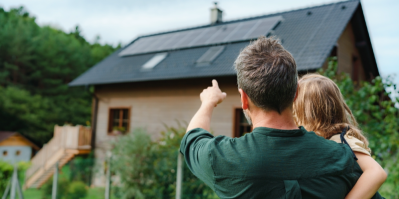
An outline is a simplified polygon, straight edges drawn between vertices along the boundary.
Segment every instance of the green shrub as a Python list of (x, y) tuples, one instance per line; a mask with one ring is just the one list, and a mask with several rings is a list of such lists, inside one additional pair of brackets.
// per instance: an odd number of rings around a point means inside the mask
[[(119, 177), (121, 184), (117, 192), (113, 195), (120, 195), (124, 198), (174, 198), (176, 189), (176, 179), (177, 159), (178, 151), (182, 137), (184, 136), (186, 129), (182, 127), (177, 128), (166, 128), (158, 142), (153, 142), (148, 134), (143, 129), (136, 129), (131, 133), (119, 137), (114, 144), (112, 165), (112, 169)], [(213, 192), (208, 186), (194, 176), (184, 164), (183, 171), (183, 198), (208, 198)]]
[(92, 175), (94, 167), (94, 153), (92, 152), (86, 156), (80, 156), (76, 157), (68, 163), (70, 173), (69, 174), (69, 179), (72, 181), (81, 181), (85, 183), (86, 185), (90, 185), (91, 183)]
[(13, 166), (7, 162), (1, 161), (0, 162), (0, 193), (4, 193), (5, 190), (9, 182), (13, 172)]
[[(88, 192), (88, 189), (85, 183), (81, 181), (75, 181), (70, 184), (67, 196), (68, 199), (81, 199), (86, 197)], [(65, 196), (64, 198), (66, 199)]]
[[(70, 184), (69, 180), (65, 178), (60, 178), (58, 179), (57, 192), (57, 199), (64, 199), (64, 196), (66, 196), (68, 192)], [(53, 179), (54, 178), (50, 178), (41, 188), (42, 192), (42, 199), (51, 199), (52, 195)]]
[[(3, 194), (7, 186), (10, 182), (13, 172), (14, 167), (9, 163), (4, 161), (0, 160), (0, 194)], [(22, 187), (23, 180), (24, 178), (24, 174), (26, 170), (29, 166), (30, 164), (26, 162), (19, 162), (17, 168), (18, 166), (18, 178), (21, 185)]]

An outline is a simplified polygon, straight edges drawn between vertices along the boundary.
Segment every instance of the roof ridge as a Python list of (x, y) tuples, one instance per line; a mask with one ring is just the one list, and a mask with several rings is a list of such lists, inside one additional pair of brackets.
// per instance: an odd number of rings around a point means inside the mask
[(170, 30), (165, 30), (161, 32), (148, 33), (146, 34), (139, 35), (127, 45), (126, 46), (130, 45), (132, 42), (138, 39), (143, 37), (147, 37), (165, 34), (183, 31), (196, 29), (213, 26), (223, 25), (227, 24), (232, 23), (249, 20), (252, 20), (280, 14), (285, 14), (285, 13), (301, 11), (303, 10), (317, 8), (334, 5), (336, 4), (352, 2), (360, 2), (360, 0), (334, 0), (329, 3), (326, 3), (318, 5), (311, 7), (306, 7), (295, 9), (277, 12), (273, 13), (269, 13), (255, 16), (242, 18), (239, 18), (226, 21), (214, 25), (208, 24), (193, 26), (189, 27)]
[(258, 18), (262, 18), (264, 17), (287, 13), (292, 12), (302, 11), (308, 9), (318, 8), (322, 7), (329, 6), (342, 3), (355, 2), (360, 2), (360, 0), (332, 0), (331, 2), (317, 5), (313, 6), (299, 7), (297, 9), (285, 10), (269, 13), (267, 13), (259, 15), (254, 15), (253, 17), (239, 18), (227, 21), (226, 21), (227, 23), (232, 22), (242, 21), (246, 20), (250, 20)]

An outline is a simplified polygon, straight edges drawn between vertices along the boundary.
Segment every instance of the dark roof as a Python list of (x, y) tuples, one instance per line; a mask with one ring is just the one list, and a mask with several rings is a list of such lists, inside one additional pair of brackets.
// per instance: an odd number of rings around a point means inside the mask
[[(241, 49), (248, 45), (249, 41), (238, 42), (223, 44), (225, 47), (223, 52), (208, 66), (197, 66), (196, 61), (212, 46), (207, 46), (197, 47), (167, 51), (169, 55), (151, 70), (142, 70), (142, 65), (152, 58), (156, 53), (152, 53), (129, 56), (122, 57), (118, 55), (124, 48), (118, 50), (74, 80), (68, 85), (72, 86), (132, 82), (160, 80), (188, 78), (230, 76), (236, 75), (233, 66), (234, 62)], [(321, 67), (335, 45), (338, 39), (352, 17), (356, 10), (362, 9), (358, 0), (353, 0), (308, 8), (250, 18), (220, 23), (218, 26), (233, 23), (262, 18), (277, 16), (282, 16), (283, 20), (279, 23), (271, 33), (281, 39), (283, 46), (294, 56), (299, 71), (315, 70)], [(179, 30), (143, 36), (141, 37), (148, 37), (186, 30), (187, 29)], [(189, 29), (208, 27), (206, 26), (201, 26)], [(127, 46), (135, 42), (139, 37)], [(371, 50), (372, 56), (375, 57)]]

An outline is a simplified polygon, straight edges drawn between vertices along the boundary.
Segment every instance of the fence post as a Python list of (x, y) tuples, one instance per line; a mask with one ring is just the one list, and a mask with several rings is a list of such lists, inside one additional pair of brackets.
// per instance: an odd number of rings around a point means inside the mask
[(52, 194), (52, 199), (56, 199), (57, 197), (57, 192), (58, 176), (58, 165), (59, 167), (58, 163), (59, 165), (58, 160), (55, 165), (53, 179)]
[(11, 180), (11, 188), (10, 199), (15, 199), (16, 195), (17, 178), (17, 169), (16, 169), (17, 167), (15, 163), (13, 173)]
[(10, 190), (11, 182), (9, 182), (2, 197), (2, 199), (7, 199), (8, 194)]
[(19, 199), (24, 199), (24, 198), (20, 184), (18, 178), (17, 168), (17, 164), (15, 164), (14, 167), (13, 172), (10, 183), (9, 182), (2, 197), (2, 199), (6, 199), (11, 188), (10, 199), (15, 199), (16, 197), (16, 190), (18, 190), (17, 194), (18, 192)]
[(181, 199), (182, 191), (182, 181), (183, 177), (182, 166), (182, 155), (179, 150), (178, 152), (177, 165), (177, 169), (176, 186), (176, 199)]
[(24, 198), (20, 182), (19, 182), (17, 170), (18, 168), (19, 167), (15, 166), (15, 176), (16, 186), (18, 193), (17, 191), (19, 198), (20, 199), (24, 199)]
[(110, 199), (110, 195), (111, 181), (111, 163), (112, 153), (110, 152), (107, 153), (108, 159), (107, 164), (106, 181), (105, 198), (106, 199)]

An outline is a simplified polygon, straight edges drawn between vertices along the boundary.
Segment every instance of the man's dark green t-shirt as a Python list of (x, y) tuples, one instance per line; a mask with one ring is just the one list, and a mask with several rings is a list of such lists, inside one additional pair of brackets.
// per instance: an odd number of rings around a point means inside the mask
[[(180, 149), (190, 170), (195, 175), (213, 189), (220, 198), (271, 198), (275, 199), (323, 198), (340, 199), (346, 196), (355, 184), (362, 172), (358, 164), (354, 159), (350, 148), (346, 145), (327, 140), (317, 135), (313, 132), (308, 132), (302, 126), (297, 130), (281, 130), (262, 127), (258, 127), (251, 132), (239, 138), (232, 138), (224, 136), (215, 137), (205, 130), (199, 128), (189, 131), (182, 140)], [(372, 198), (382, 198), (378, 193)]]

